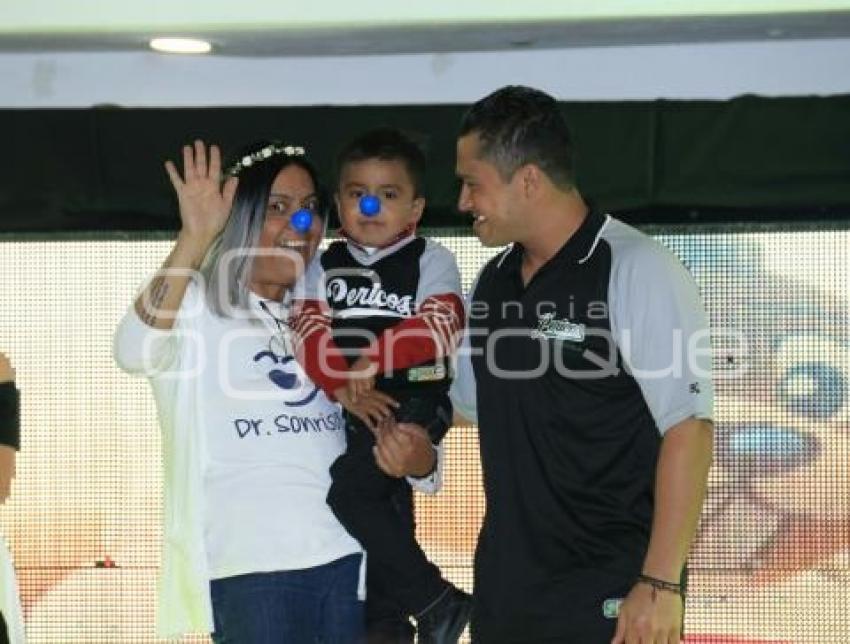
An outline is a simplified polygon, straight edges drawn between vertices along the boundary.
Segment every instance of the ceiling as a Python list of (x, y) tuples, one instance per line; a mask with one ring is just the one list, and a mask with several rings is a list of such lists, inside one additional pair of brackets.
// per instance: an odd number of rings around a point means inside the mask
[[(204, 11), (183, 14), (166, 11), (158, 1), (150, 3), (155, 10), (149, 17), (125, 12), (110, 13), (108, 2), (100, 14), (69, 13), (68, 5), (57, 5), (50, 19), (45, 17), (58, 0), (43, 0), (38, 3), (19, 3), (16, 14), (3, 16), (13, 10), (0, 7), (0, 52), (123, 51), (145, 51), (149, 38), (162, 35), (193, 35), (212, 40), (215, 55), (262, 57), (516, 50), (629, 45), (850, 37), (850, 3), (825, 0), (757, 2), (750, 1), (694, 0), (685, 8), (676, 3), (644, 1), (638, 14), (631, 3), (613, 0), (598, 0), (594, 3), (529, 1), (509, 4), (523, 11), (509, 10), (497, 0), (467, 0), (452, 10), (444, 0), (430, 0), (431, 13), (405, 13), (406, 3), (382, 3), (377, 0), (362, 0), (357, 5), (322, 2), (313, 3), (326, 9), (295, 20), (292, 1), (260, 2), (259, 10), (229, 13), (246, 5), (237, 3), (223, 5), (217, 0), (207, 0)], [(352, 13), (352, 6), (378, 11), (380, 4), (384, 11)], [(335, 14), (327, 10), (331, 4), (339, 4), (341, 12)]]

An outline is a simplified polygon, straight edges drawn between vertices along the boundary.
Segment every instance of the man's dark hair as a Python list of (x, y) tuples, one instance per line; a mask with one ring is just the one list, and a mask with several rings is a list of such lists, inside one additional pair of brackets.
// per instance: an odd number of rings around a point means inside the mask
[(539, 90), (523, 86), (506, 86), (478, 101), (467, 111), (461, 123), (460, 136), (473, 133), (478, 135), (480, 142), (480, 156), (494, 165), (504, 180), (509, 180), (520, 166), (531, 163), (536, 165), (560, 188), (571, 188), (574, 184), (574, 171), (573, 148), (570, 132), (554, 98)]
[(344, 169), (347, 164), (372, 159), (376, 159), (388, 161), (400, 161), (404, 164), (414, 189), (414, 195), (418, 197), (423, 195), (423, 184), (426, 165), (425, 155), (420, 147), (407, 135), (398, 129), (387, 127), (382, 127), (370, 130), (358, 136), (346, 145), (339, 154), (337, 159), (338, 176), (340, 180)]

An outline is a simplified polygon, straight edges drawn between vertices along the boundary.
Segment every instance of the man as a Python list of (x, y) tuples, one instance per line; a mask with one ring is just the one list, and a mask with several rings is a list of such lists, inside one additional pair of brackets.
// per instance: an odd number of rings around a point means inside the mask
[(487, 509), (476, 553), (472, 629), (474, 642), (665, 644), (679, 641), (683, 616), (685, 559), (698, 521), (711, 460), (713, 396), (707, 323), (695, 286), (682, 265), (662, 246), (622, 222), (590, 210), (575, 186), (571, 137), (554, 98), (528, 87), (504, 87), (476, 103), (464, 117), (457, 146), (457, 174), (462, 182), (459, 209), (472, 215), (475, 233), (485, 246), (511, 245), (483, 268), (469, 294), (467, 332), (452, 393), (457, 412), (478, 422)]

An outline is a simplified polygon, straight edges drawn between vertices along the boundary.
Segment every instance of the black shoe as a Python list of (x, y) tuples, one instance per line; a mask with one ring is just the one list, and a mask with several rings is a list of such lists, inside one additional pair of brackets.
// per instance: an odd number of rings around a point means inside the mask
[(472, 599), (470, 595), (454, 587), (450, 586), (439, 600), (423, 614), (417, 618), (418, 644), (456, 644), (469, 621), (472, 608)]

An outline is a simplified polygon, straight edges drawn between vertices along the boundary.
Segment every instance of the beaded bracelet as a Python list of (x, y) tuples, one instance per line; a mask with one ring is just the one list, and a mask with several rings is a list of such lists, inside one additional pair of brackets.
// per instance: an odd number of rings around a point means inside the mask
[(637, 583), (645, 583), (653, 588), (653, 601), (655, 598), (655, 591), (660, 590), (670, 592), (677, 594), (684, 599), (685, 595), (685, 592), (682, 584), (670, 582), (647, 575), (641, 573), (637, 578)]

